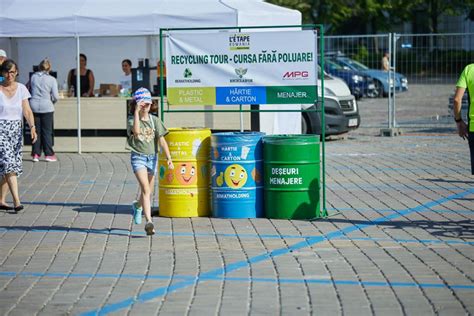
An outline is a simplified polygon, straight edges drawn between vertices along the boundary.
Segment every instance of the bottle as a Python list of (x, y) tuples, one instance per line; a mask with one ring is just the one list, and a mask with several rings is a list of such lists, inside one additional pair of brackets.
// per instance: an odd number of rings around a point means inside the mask
[(139, 82), (143, 81), (143, 70), (140, 68), (138, 68), (137, 71), (137, 81), (139, 81)]
[(69, 90), (69, 97), (74, 97), (75, 91), (75, 89), (73, 85), (72, 84)]

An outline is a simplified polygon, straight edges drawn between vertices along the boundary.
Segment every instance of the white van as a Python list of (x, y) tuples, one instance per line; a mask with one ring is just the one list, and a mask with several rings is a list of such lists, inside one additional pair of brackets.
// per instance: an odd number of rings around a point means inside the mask
[[(325, 121), (326, 128), (325, 135), (335, 135), (345, 133), (350, 130), (358, 128), (360, 124), (360, 117), (356, 99), (350, 92), (349, 88), (343, 80), (329, 75), (325, 73), (324, 81)], [(302, 112), (302, 134), (321, 134), (321, 121), (319, 112)], [(302, 105), (302, 109), (319, 109), (321, 103), (319, 102), (313, 105)], [(318, 79), (318, 95), (321, 96), (321, 81)]]

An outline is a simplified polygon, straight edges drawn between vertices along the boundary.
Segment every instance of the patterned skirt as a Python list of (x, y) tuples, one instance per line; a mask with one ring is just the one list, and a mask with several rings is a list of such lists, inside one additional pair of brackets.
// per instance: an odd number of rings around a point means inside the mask
[(23, 141), (22, 128), (22, 120), (0, 120), (0, 176), (14, 172), (19, 176), (23, 172), (22, 167), (22, 145)]

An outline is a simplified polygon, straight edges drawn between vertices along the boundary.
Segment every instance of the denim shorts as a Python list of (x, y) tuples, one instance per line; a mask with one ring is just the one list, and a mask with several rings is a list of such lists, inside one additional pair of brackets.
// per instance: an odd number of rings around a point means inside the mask
[(134, 173), (141, 169), (146, 168), (149, 175), (155, 175), (157, 170), (157, 155), (155, 154), (148, 155), (144, 154), (140, 154), (132, 151), (131, 156), (131, 162), (132, 168)]

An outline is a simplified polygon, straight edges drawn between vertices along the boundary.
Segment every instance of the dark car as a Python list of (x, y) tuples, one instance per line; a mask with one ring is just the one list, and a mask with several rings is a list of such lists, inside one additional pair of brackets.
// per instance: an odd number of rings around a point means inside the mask
[(352, 94), (358, 99), (364, 96), (367, 96), (372, 98), (377, 96), (378, 92), (375, 88), (372, 78), (368, 76), (362, 72), (356, 70), (350, 69), (345, 68), (339, 64), (327, 58), (324, 65), (325, 71), (332, 75), (340, 78), (344, 80), (348, 86)]

